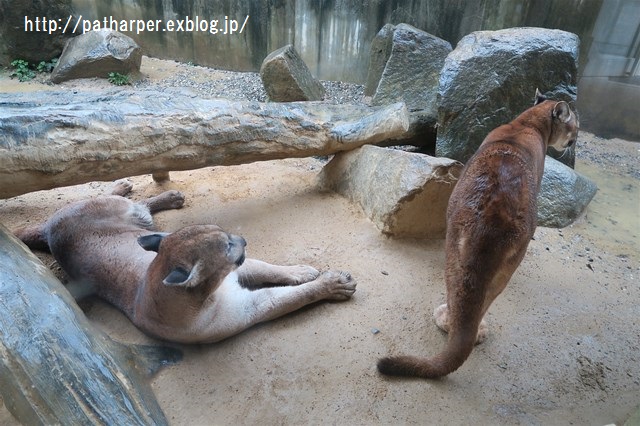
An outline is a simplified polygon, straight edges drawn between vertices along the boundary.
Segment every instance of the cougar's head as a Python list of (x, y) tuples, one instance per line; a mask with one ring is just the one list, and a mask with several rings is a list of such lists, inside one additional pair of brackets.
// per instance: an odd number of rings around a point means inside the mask
[[(577, 139), (579, 124), (577, 116), (566, 101), (556, 101), (551, 110), (551, 133), (549, 139), (548, 145), (559, 151), (562, 151), (574, 145)], [(546, 101), (551, 102), (555, 101), (548, 101), (536, 88), (536, 98), (534, 106)]]
[(552, 113), (552, 132), (549, 141), (549, 146), (551, 146), (555, 149), (561, 151), (570, 147), (575, 144), (578, 134), (579, 123), (576, 115), (565, 101), (560, 101), (555, 104)]
[(241, 237), (227, 233), (215, 225), (193, 225), (181, 229), (171, 234), (159, 233), (143, 236), (138, 239), (139, 244), (146, 250), (154, 251), (158, 254), (151, 267), (161, 275), (156, 278), (167, 286), (187, 288), (194, 288), (206, 284), (215, 287), (230, 273), (239, 267), (245, 259), (245, 240)]

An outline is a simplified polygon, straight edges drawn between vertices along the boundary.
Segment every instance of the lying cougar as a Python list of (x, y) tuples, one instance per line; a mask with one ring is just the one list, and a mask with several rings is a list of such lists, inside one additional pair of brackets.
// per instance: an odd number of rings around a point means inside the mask
[(486, 327), (482, 319), (490, 305), (503, 290), (524, 256), (537, 224), (537, 197), (543, 173), (546, 149), (550, 145), (557, 149), (565, 149), (576, 141), (579, 122), (567, 103), (547, 100), (537, 91), (535, 104), (510, 123), (499, 127), (489, 133), (477, 151), (467, 163), (449, 201), (447, 213), (446, 256), (446, 273), (447, 303), (437, 308), (434, 314), (436, 325), (449, 333), (448, 343), (442, 352), (431, 358), (404, 356), (383, 358), (378, 363), (378, 370), (384, 374), (435, 378), (447, 375), (460, 367), (469, 356), (475, 343), (480, 343), (486, 336)]
[(203, 225), (188, 226), (170, 234), (152, 232), (152, 212), (182, 207), (184, 197), (178, 191), (169, 191), (136, 204), (122, 196), (131, 191), (131, 185), (120, 181), (113, 195), (74, 203), (58, 211), (42, 225), (17, 230), (15, 234), (31, 248), (49, 248), (57, 261), (70, 278), (70, 287), (76, 295), (91, 291), (116, 306), (141, 330), (158, 338), (181, 343), (198, 343), (215, 342), (236, 334), (255, 324), (281, 316), (309, 304), (324, 299), (347, 301), (355, 291), (356, 283), (348, 273), (331, 271), (321, 274), (310, 266), (279, 266), (252, 259), (245, 259), (245, 241), (242, 237), (226, 233), (219, 226)]

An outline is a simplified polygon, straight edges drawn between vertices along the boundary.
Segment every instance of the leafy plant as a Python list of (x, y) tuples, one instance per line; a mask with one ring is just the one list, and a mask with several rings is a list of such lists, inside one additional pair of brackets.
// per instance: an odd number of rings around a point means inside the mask
[(17, 59), (11, 62), (11, 66), (15, 69), (10, 75), (10, 77), (17, 77), (19, 81), (24, 82), (33, 79), (36, 75), (34, 71), (29, 68), (29, 63), (26, 61), (21, 59)]
[(108, 74), (108, 81), (113, 84), (119, 86), (125, 85), (129, 85), (130, 84), (130, 80), (128, 75), (124, 75), (117, 72), (112, 72)]
[(37, 65), (36, 70), (41, 73), (51, 73), (55, 67), (57, 63), (57, 58), (55, 58), (48, 62), (42, 61)]

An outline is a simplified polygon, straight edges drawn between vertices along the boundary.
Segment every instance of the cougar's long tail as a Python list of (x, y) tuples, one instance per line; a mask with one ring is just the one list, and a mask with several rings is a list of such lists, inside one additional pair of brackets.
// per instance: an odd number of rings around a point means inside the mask
[(380, 359), (377, 365), (379, 371), (385, 375), (410, 376), (431, 379), (442, 377), (458, 369), (465, 361), (473, 350), (477, 336), (477, 325), (475, 328), (471, 327), (465, 330), (450, 331), (449, 340), (444, 350), (436, 356), (429, 358), (410, 356), (400, 356), (388, 357)]
[(466, 360), (472, 351), (477, 339), (478, 328), (483, 316), (484, 286), (478, 284), (474, 275), (468, 275), (463, 278), (465, 290), (457, 292), (455, 300), (448, 300), (447, 308), (448, 310), (449, 332), (447, 344), (440, 353), (430, 358), (410, 356), (399, 356), (383, 358), (378, 363), (378, 369), (381, 373), (389, 375), (410, 376), (432, 379), (445, 376), (459, 368)]

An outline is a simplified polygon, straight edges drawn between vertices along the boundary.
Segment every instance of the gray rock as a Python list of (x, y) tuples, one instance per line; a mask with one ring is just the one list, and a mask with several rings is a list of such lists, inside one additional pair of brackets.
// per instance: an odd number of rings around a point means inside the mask
[[(500, 125), (509, 122), (526, 109), (533, 105), (536, 87), (549, 98), (574, 102), (576, 98), (576, 85), (579, 38), (574, 34), (563, 31), (538, 28), (515, 28), (497, 31), (478, 31), (464, 37), (447, 57), (440, 77), (438, 121), (438, 132), (436, 146), (436, 155), (466, 162), (489, 132)], [(574, 154), (565, 156), (563, 162), (573, 166)]]
[(364, 95), (372, 96), (371, 105), (382, 105), (400, 101), (405, 102), (411, 114), (410, 140), (404, 142), (422, 146), (435, 146), (435, 126), (437, 118), (437, 96), (440, 75), (445, 59), (452, 49), (450, 43), (407, 24), (391, 25), (387, 24), (381, 29), (372, 42), (370, 65)]
[[(29, 0), (0, 0), (0, 65), (8, 66), (13, 59), (21, 59), (36, 65), (42, 61), (47, 62), (60, 55), (68, 38), (73, 35), (69, 28), (64, 34), (62, 31), (68, 17), (73, 14), (72, 0), (35, 1)], [(43, 25), (42, 18), (47, 18)], [(64, 19), (59, 23), (58, 18)], [(48, 18), (54, 18), (52, 22)], [(58, 29), (50, 33), (54, 28)]]
[[(372, 99), (372, 105), (382, 105), (400, 101), (404, 101), (410, 111), (423, 111), (430, 114), (435, 118), (437, 114), (437, 96), (439, 85), (439, 78), (446, 57), (452, 50), (450, 43), (407, 24), (399, 24), (393, 29), (389, 54)], [(389, 28), (385, 25), (377, 37), (388, 38)], [(386, 44), (384, 40), (377, 44)]]
[(323, 188), (333, 190), (360, 204), (365, 213), (383, 233), (396, 237), (444, 238), (446, 229), (446, 210), (450, 195), (462, 169), (462, 164), (453, 160), (368, 145), (355, 150), (338, 154), (325, 166), (320, 174), (320, 183)]
[(78, 78), (102, 77), (106, 78), (111, 71), (126, 74), (139, 71), (142, 58), (142, 50), (133, 39), (119, 32), (108, 30), (89, 31), (68, 41), (60, 58), (51, 75), (51, 81), (57, 83)]
[(379, 31), (372, 41), (370, 51), (370, 60), (367, 78), (365, 85), (364, 94), (366, 96), (373, 96), (375, 93), (387, 63), (391, 54), (392, 39), (395, 26), (391, 24), (386, 24)]
[(313, 77), (310, 71), (293, 46), (294, 45), (287, 45), (269, 54), (264, 60), (261, 67), (260, 72), (264, 87), (271, 101), (280, 102), (305, 101), (315, 101), (323, 99), (325, 91), (319, 80)]
[(538, 196), (538, 226), (560, 228), (570, 225), (581, 215), (597, 192), (597, 185), (589, 179), (551, 157), (547, 156), (540, 192)]
[(0, 198), (7, 198), (27, 192), (99, 180), (109, 180), (150, 173), (162, 178), (161, 172), (194, 169), (208, 166), (238, 164), (291, 157), (321, 156), (352, 149), (368, 143), (374, 144), (406, 133), (409, 125), (407, 108), (401, 103), (380, 107), (357, 105), (334, 105), (314, 102), (286, 103), (233, 102), (217, 99), (200, 99), (180, 92), (136, 91), (115, 89), (109, 93), (90, 95), (85, 92), (42, 92), (34, 102), (33, 94), (0, 94)]

